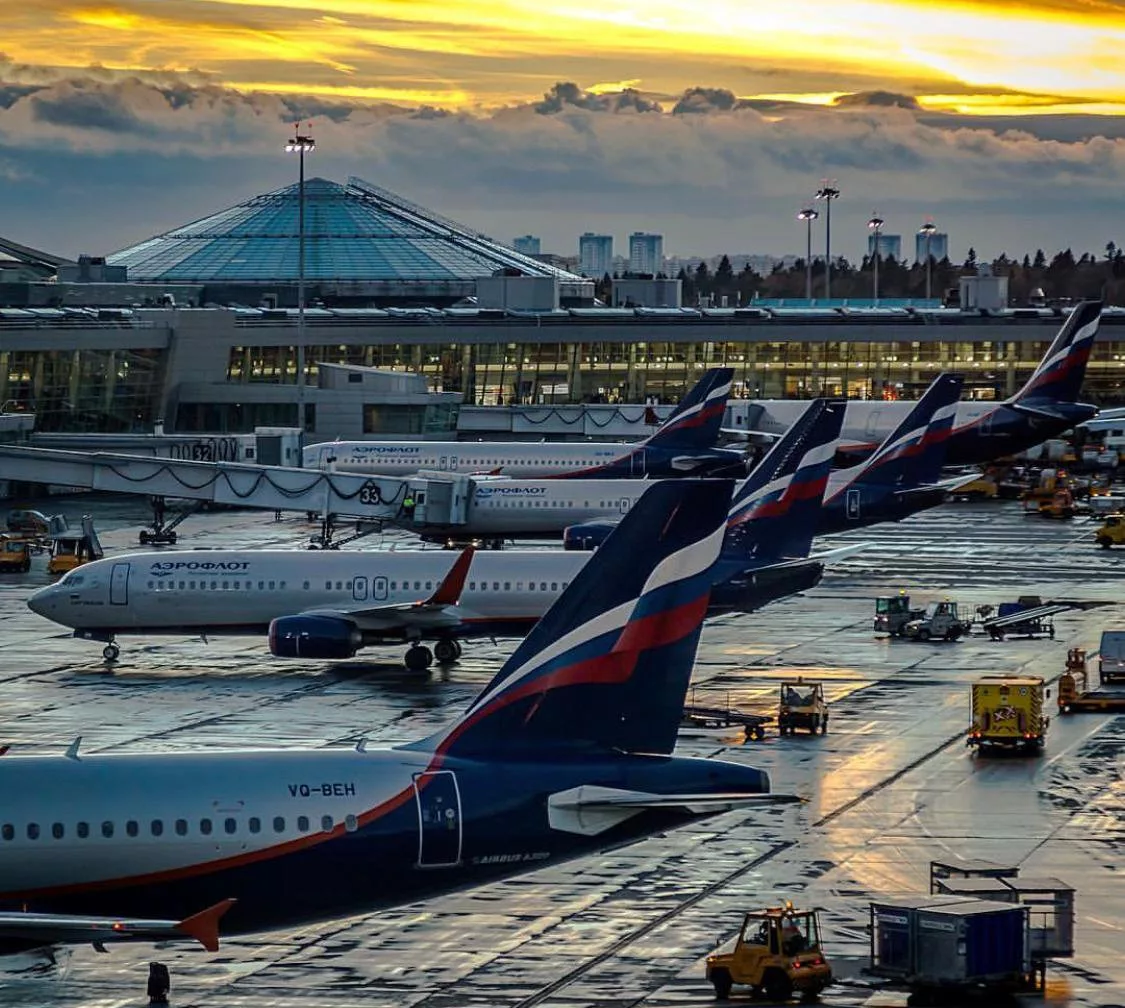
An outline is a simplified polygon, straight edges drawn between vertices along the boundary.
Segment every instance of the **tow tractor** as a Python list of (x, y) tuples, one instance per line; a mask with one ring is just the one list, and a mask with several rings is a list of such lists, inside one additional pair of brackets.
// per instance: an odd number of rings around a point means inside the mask
[(7, 573), (16, 572), (25, 573), (30, 570), (32, 545), (28, 540), (22, 537), (3, 533), (0, 537), (0, 573)]
[(910, 621), (903, 626), (902, 633), (906, 638), (923, 642), (938, 639), (949, 641), (955, 641), (971, 631), (972, 621), (961, 618), (957, 602), (948, 600), (930, 603), (921, 617)]
[(1105, 550), (1115, 546), (1125, 545), (1125, 513), (1113, 513), (1105, 516), (1102, 526), (1095, 534), (1095, 542)]
[(782, 683), (780, 687), (779, 710), (777, 720), (779, 734), (783, 735), (787, 733), (793, 735), (798, 727), (805, 729), (811, 734), (826, 734), (828, 726), (828, 708), (824, 699), (823, 684), (817, 681), (807, 681), (799, 676), (795, 681), (791, 680)]
[(775, 1002), (786, 1002), (797, 992), (805, 1001), (813, 1001), (832, 980), (831, 968), (822, 950), (818, 910), (797, 910), (788, 902), (783, 906), (746, 914), (733, 949), (707, 956), (706, 975), (720, 1000), (728, 999), (735, 984), (749, 986), (753, 997), (764, 997)]
[(873, 624), (873, 631), (888, 633), (892, 636), (901, 636), (903, 628), (911, 621), (920, 618), (924, 615), (924, 610), (910, 608), (910, 597), (900, 590), (898, 596), (881, 596), (876, 599), (876, 613)]

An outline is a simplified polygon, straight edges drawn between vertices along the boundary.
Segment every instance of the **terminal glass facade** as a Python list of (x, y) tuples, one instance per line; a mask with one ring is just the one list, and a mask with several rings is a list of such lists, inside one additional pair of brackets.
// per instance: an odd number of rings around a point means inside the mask
[[(875, 341), (580, 342), (454, 343), (310, 346), (307, 351), (308, 381), (315, 385), (318, 361), (414, 371), (426, 375), (431, 391), (462, 392), (466, 404), (495, 405), (606, 402), (639, 403), (653, 396), (663, 402), (676, 402), (708, 366), (725, 365), (735, 368), (735, 398), (810, 398), (827, 395), (864, 399), (916, 399), (940, 371), (956, 371), (966, 375), (965, 397), (982, 400), (1002, 399), (1014, 393), (1028, 379), (1050, 344), (1045, 341)], [(296, 384), (296, 349), (292, 346), (235, 346), (230, 353), (227, 377), (234, 382)], [(1125, 395), (1125, 342), (1099, 340), (1095, 345), (1084, 389), (1084, 398), (1103, 403), (1119, 402)]]
[(112, 432), (149, 431), (160, 414), (165, 360), (163, 351), (155, 349), (117, 350), (68, 349), (64, 350), (0, 350), (0, 401), (10, 409), (36, 413), (36, 430), (47, 432)]

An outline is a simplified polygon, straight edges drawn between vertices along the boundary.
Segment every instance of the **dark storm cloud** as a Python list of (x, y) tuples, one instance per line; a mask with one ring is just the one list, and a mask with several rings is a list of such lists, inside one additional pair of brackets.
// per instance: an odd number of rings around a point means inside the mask
[(843, 108), (868, 107), (900, 108), (915, 110), (920, 110), (921, 106), (916, 98), (910, 95), (880, 90), (849, 93), (839, 96), (832, 102), (835, 106)]
[(844, 254), (856, 255), (872, 206), (904, 235), (929, 215), (984, 254), (1058, 244), (1100, 249), (1109, 238), (1125, 244), (1111, 222), (1125, 218), (1125, 121), (1091, 116), (976, 118), (916, 111), (897, 94), (830, 107), (739, 100), (728, 90), (693, 87), (674, 100), (692, 106), (692, 114), (659, 111), (659, 103), (636, 92), (594, 94), (569, 83), (552, 88), (542, 102), (483, 115), (322, 99), (306, 102), (165, 76), (161, 80), (61, 81), (0, 106), (9, 202), (4, 231), (14, 239), (67, 254), (111, 250), (292, 181), (293, 164), (277, 153), (288, 122), (313, 117), (317, 139), (316, 174), (341, 180), (353, 173), (499, 238), (539, 232), (550, 249), (567, 252), (581, 230), (661, 230), (672, 251), (791, 251), (799, 244), (792, 216), (823, 177), (837, 178), (844, 195), (832, 212)]

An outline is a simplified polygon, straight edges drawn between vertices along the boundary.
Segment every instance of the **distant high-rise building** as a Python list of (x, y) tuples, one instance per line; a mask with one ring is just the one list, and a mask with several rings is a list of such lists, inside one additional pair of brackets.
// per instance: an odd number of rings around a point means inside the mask
[[(890, 234), (880, 232), (878, 236), (879, 256), (884, 259), (892, 258), (901, 262), (902, 242), (902, 235)], [(867, 251), (869, 257), (875, 253), (876, 234), (869, 232)]]
[(541, 251), (541, 242), (540, 238), (529, 234), (514, 239), (512, 246), (516, 251), (529, 256), (539, 255)]
[(604, 275), (613, 273), (613, 236), (585, 232), (579, 238), (579, 271), (586, 276), (599, 281)]
[[(937, 263), (948, 257), (948, 234), (936, 231), (929, 234), (929, 253)], [(915, 261), (925, 264), (926, 259), (927, 235), (920, 230), (916, 235), (916, 246)]]
[(636, 232), (629, 235), (629, 269), (631, 273), (654, 275), (663, 271), (663, 236), (659, 234)]

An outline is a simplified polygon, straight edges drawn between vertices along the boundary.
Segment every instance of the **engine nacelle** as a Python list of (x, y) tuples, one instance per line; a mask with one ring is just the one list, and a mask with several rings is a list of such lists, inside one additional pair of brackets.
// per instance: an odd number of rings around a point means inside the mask
[(269, 628), (269, 648), (272, 655), (279, 657), (329, 659), (353, 657), (362, 644), (362, 636), (353, 624), (346, 620), (326, 615), (298, 615), (273, 619)]
[(566, 527), (563, 534), (564, 549), (591, 551), (601, 545), (615, 528), (617, 523), (609, 520), (594, 520)]

